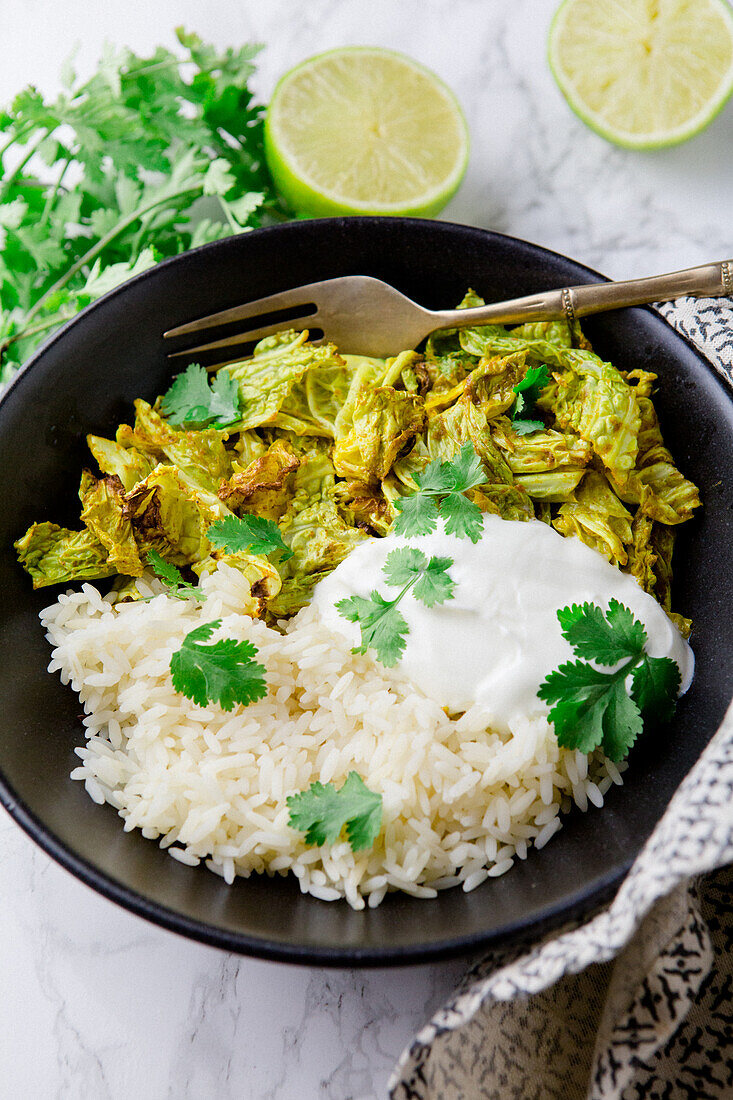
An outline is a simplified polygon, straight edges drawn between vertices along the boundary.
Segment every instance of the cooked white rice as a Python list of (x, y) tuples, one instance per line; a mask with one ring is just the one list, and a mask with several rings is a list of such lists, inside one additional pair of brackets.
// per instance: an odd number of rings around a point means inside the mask
[[(63, 595), (40, 615), (54, 650), (49, 668), (78, 693), (85, 709), (86, 745), (75, 749), (82, 762), (70, 775), (84, 782), (91, 799), (113, 805), (129, 830), (138, 828), (185, 865), (204, 864), (228, 882), (252, 872), (294, 873), (303, 891), (323, 900), (345, 899), (356, 909), (379, 904), (388, 890), (399, 889), (418, 897), (433, 898), (437, 890), (461, 884), (466, 891), (509, 870), (533, 846), (540, 849), (556, 833), (570, 804), (600, 806), (611, 782), (621, 782), (618, 768), (603, 758), (560, 748), (547, 719), (537, 716), (519, 721), (508, 737), (487, 729), (476, 708), (452, 719), (395, 670), (387, 670), (368, 656), (353, 655), (346, 640), (321, 626), (307, 607), (287, 625), (285, 635), (238, 612), (250, 588), (240, 572), (224, 564), (201, 584), (208, 600), (202, 605), (158, 594), (147, 603), (125, 603), (116, 608), (91, 585)], [(202, 709), (174, 691), (169, 671), (170, 657), (193, 627), (219, 617), (224, 621), (218, 635), (252, 640), (267, 671), (268, 694), (262, 701), (226, 713), (214, 704)], [(353, 853), (347, 841), (310, 849), (288, 822), (287, 796), (306, 789), (316, 780), (340, 786), (353, 769), (383, 798), (382, 829), (371, 851)], [(160, 585), (154, 580), (138, 582), (156, 593)]]

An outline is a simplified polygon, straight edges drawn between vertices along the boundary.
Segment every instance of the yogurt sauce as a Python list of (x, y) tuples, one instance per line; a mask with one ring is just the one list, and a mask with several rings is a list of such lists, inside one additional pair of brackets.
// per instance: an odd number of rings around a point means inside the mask
[(485, 713), (487, 724), (507, 733), (516, 717), (549, 713), (549, 706), (537, 697), (537, 689), (549, 672), (576, 655), (562, 636), (556, 612), (567, 605), (592, 601), (606, 610), (610, 599), (615, 597), (645, 624), (649, 655), (673, 657), (681, 670), (681, 693), (688, 689), (694, 670), (694, 653), (653, 597), (644, 592), (633, 577), (621, 573), (597, 552), (575, 538), (565, 538), (542, 521), (508, 521), (494, 515), (483, 516), (484, 534), (477, 544), (444, 533), (441, 523), (434, 534), (407, 539), (393, 535), (368, 540), (358, 547), (316, 588), (312, 602), (321, 621), (356, 645), (360, 643), (360, 628), (342, 617), (334, 605), (343, 598), (356, 594), (367, 597), (375, 587), (385, 597), (398, 592), (386, 584), (382, 569), (386, 557), (395, 547), (410, 546), (421, 549), (427, 557), (444, 555), (454, 560), (449, 572), (455, 583), (454, 598), (429, 609), (408, 592), (398, 606), (410, 629), (398, 668), (423, 692), (451, 712), (461, 712), (478, 703)]

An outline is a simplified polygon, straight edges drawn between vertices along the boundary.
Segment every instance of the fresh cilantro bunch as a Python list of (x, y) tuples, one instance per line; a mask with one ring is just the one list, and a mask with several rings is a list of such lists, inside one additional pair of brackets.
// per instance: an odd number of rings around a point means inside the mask
[(319, 845), (335, 843), (345, 825), (347, 838), (354, 852), (371, 847), (381, 827), (382, 807), (382, 796), (368, 789), (357, 772), (351, 771), (340, 789), (336, 790), (333, 783), (324, 784), (315, 781), (308, 790), (288, 797), (286, 801), (290, 811), (289, 820), (290, 826), (304, 833), (306, 845)]
[(405, 639), (409, 628), (397, 605), (411, 588), (414, 596), (430, 608), (452, 597), (455, 585), (447, 570), (453, 563), (452, 559), (432, 556), (429, 560), (421, 550), (407, 547), (394, 550), (385, 559), (383, 571), (387, 584), (402, 589), (393, 600), (387, 600), (375, 589), (368, 598), (355, 595), (342, 600), (335, 606), (347, 620), (359, 624), (361, 632), (361, 645), (351, 651), (365, 654), (368, 648), (374, 649), (380, 662), (388, 667), (395, 666), (405, 647)]
[(176, 377), (161, 400), (161, 410), (173, 425), (185, 429), (199, 429), (207, 427), (223, 428), (233, 424), (240, 418), (239, 389), (237, 382), (226, 372), (216, 372), (210, 386), (208, 372), (198, 364), (192, 363), (184, 372)]
[(273, 520), (248, 514), (241, 517), (232, 515), (216, 521), (207, 529), (207, 537), (212, 545), (229, 553), (250, 553), (256, 555), (269, 555), (278, 552), (283, 562), (294, 555), (284, 542), (277, 524)]
[[(80, 81), (69, 63), (62, 73), (63, 92), (54, 100), (47, 100), (32, 86), (20, 92), (0, 117), (0, 378), (7, 379), (43, 339), (87, 304), (159, 259), (288, 215), (272, 188), (264, 157), (262, 108), (248, 89), (258, 45), (220, 51), (178, 28), (179, 53), (158, 47), (149, 57), (107, 47), (93, 76)], [(191, 207), (203, 197), (206, 206), (192, 220)]]
[(431, 462), (423, 472), (414, 476), (419, 489), (413, 494), (399, 498), (394, 502), (398, 513), (394, 525), (394, 533), (408, 537), (428, 534), (436, 529), (439, 514), (444, 519), (446, 533), (468, 538), (476, 544), (482, 535), (482, 516), (479, 507), (462, 494), (487, 480), (482, 463), (471, 443), (464, 443), (454, 460)]
[(552, 705), (549, 714), (560, 745), (589, 753), (599, 746), (611, 760), (620, 761), (626, 756), (643, 728), (644, 720), (667, 721), (674, 713), (680, 682), (680, 673), (676, 662), (669, 658), (650, 657), (645, 650), (647, 636), (642, 623), (623, 605), (612, 598), (606, 615), (596, 604), (588, 603), (563, 608), (557, 612), (563, 635), (579, 656), (616, 670), (606, 672), (585, 661), (568, 661), (550, 673), (539, 688), (538, 696)]
[(174, 690), (184, 695), (203, 708), (208, 702), (216, 702), (226, 711), (231, 711), (236, 703), (247, 705), (267, 695), (264, 666), (253, 659), (259, 651), (251, 642), (225, 638), (210, 644), (205, 644), (221, 624), (221, 620), (213, 620), (194, 629), (187, 634), (180, 649), (171, 656), (170, 665)]
[(179, 569), (174, 565), (165, 561), (157, 551), (153, 549), (148, 553), (148, 561), (154, 572), (166, 585), (168, 589), (167, 595), (179, 599), (184, 600), (193, 595), (200, 602), (205, 602), (206, 596), (198, 586), (185, 581)]
[(541, 419), (537, 419), (535, 405), (541, 391), (550, 382), (547, 367), (542, 365), (529, 368), (523, 379), (518, 382), (512, 389), (517, 396), (511, 411), (511, 418), (514, 429), (521, 435), (544, 429), (544, 423)]

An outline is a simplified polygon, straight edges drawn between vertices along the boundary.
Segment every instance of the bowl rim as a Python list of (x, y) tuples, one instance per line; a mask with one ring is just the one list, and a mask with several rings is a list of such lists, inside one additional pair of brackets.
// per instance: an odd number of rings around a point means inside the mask
[[(159, 927), (204, 944), (241, 955), (294, 964), (334, 968), (357, 967), (397, 967), (428, 963), (476, 953), (500, 942), (509, 943), (531, 930), (534, 939), (552, 930), (569, 918), (583, 918), (609, 901), (635, 861), (633, 856), (622, 860), (612, 872), (605, 873), (531, 915), (515, 919), (494, 930), (486, 930), (398, 947), (342, 947), (330, 945), (293, 946), (289, 943), (222, 928), (191, 917), (150, 898), (119, 881), (65, 844), (18, 796), (6, 778), (0, 760), (0, 802), (23, 831), (56, 862), (102, 896)], [(568, 262), (588, 276), (588, 282), (609, 282), (608, 277), (564, 254), (518, 237), (468, 224), (412, 217), (366, 215), (310, 219), (257, 228), (247, 233), (246, 238), (285, 234), (303, 226), (366, 223), (430, 226), (451, 235), (465, 233), (518, 245), (537, 256)], [(112, 289), (66, 322), (46, 340), (12, 378), (0, 396), (2, 406), (47, 351), (98, 308), (163, 269), (181, 263), (184, 257), (206, 253), (211, 254), (238, 246), (239, 236), (208, 243), (168, 258)], [(699, 364), (721, 384), (724, 392), (733, 406), (733, 391), (722, 375), (686, 335), (673, 328), (662, 314), (648, 306), (629, 307), (633, 310), (643, 310), (665, 325), (693, 353)]]

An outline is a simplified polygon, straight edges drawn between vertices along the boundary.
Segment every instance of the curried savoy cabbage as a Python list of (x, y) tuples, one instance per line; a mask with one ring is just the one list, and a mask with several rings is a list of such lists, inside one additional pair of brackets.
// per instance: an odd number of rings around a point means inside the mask
[[(432, 459), (450, 459), (469, 441), (482, 461), (486, 481), (467, 493), (480, 509), (513, 520), (539, 519), (566, 536), (576, 536), (630, 575), (670, 613), (671, 562), (675, 527), (689, 518), (700, 502), (697, 489), (677, 469), (663, 441), (651, 397), (655, 374), (644, 371), (621, 372), (594, 354), (579, 328), (553, 321), (510, 328), (494, 325), (435, 333), (421, 352), (408, 350), (387, 361), (340, 353), (332, 344), (314, 345), (305, 333), (288, 332), (263, 340), (247, 360), (220, 368), (211, 392), (201, 368), (189, 368), (153, 406), (137, 399), (134, 426), (120, 425), (114, 441), (88, 435), (88, 444), (100, 472), (83, 471), (80, 489), (82, 530), (72, 531), (48, 522), (34, 524), (15, 545), (35, 587), (116, 575), (121, 597), (137, 598), (134, 579), (142, 575), (153, 549), (166, 561), (203, 576), (223, 559), (243, 572), (252, 586), (252, 609), (272, 620), (292, 615), (309, 601), (314, 585), (337, 566), (363, 538), (384, 536), (396, 518), (395, 499), (417, 488), (413, 479)], [(253, 514), (275, 521), (292, 556), (282, 560), (215, 549), (206, 535), (212, 523), (231, 515)], [(531, 421), (517, 419), (536, 378)], [(689, 621), (672, 614), (681, 631), (689, 633)], [(461, 306), (483, 303), (470, 291)]]

